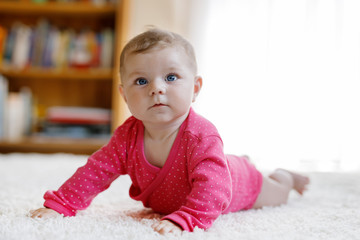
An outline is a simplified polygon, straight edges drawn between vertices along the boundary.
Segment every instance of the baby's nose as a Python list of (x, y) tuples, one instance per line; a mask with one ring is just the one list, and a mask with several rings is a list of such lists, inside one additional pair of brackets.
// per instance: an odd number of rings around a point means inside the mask
[(151, 96), (159, 94), (165, 94), (166, 90), (165, 84), (164, 81), (153, 81), (152, 85), (151, 86), (150, 94)]

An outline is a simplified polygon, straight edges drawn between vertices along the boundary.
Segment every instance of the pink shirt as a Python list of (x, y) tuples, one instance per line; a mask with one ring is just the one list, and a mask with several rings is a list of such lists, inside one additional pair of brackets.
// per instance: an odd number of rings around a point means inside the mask
[(108, 188), (113, 181), (121, 175), (128, 174), (131, 178), (130, 197), (136, 200), (142, 201), (144, 206), (152, 208), (156, 212), (166, 215), (163, 219), (171, 220), (181, 226), (184, 230), (193, 231), (195, 226), (205, 229), (209, 228), (217, 217), (222, 214), (251, 208), (255, 202), (262, 186), (262, 176), (249, 161), (246, 157), (239, 157), (231, 155), (224, 155), (222, 141), (215, 127), (208, 121), (196, 113), (191, 109), (188, 117), (181, 126), (165, 164), (162, 168), (155, 167), (146, 160), (144, 153), (144, 127), (141, 121), (131, 117), (117, 129), (108, 144), (90, 156), (85, 166), (79, 168), (72, 177), (65, 182), (57, 191), (47, 191), (44, 196), (45, 200), (44, 206), (51, 208), (67, 216), (74, 216), (78, 210), (87, 208), (95, 196)]

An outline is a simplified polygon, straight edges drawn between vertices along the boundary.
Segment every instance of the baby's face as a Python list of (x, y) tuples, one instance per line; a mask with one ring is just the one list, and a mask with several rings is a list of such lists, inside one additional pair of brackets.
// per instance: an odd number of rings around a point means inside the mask
[(189, 59), (185, 52), (178, 48), (174, 47), (166, 47), (164, 48), (156, 48), (143, 53), (133, 54), (127, 55), (122, 76), (122, 86), (121, 91), (128, 105), (129, 109), (134, 116), (145, 123), (170, 123), (179, 119), (184, 119), (187, 115), (191, 104), (200, 90), (202, 81), (201, 78), (196, 76)]

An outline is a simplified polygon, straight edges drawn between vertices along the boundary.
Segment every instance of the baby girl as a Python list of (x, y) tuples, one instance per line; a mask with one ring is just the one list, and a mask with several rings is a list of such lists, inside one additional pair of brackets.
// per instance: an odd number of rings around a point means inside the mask
[(75, 216), (78, 210), (86, 209), (96, 195), (108, 188), (113, 181), (121, 175), (128, 174), (132, 181), (130, 192), (131, 198), (142, 201), (143, 205), (164, 216), (161, 220), (153, 225), (154, 230), (162, 234), (171, 232), (192, 231), (196, 227), (208, 229), (219, 215), (248, 209), (285, 204), (292, 189), (302, 194), (310, 180), (306, 177), (280, 168), (268, 176), (264, 176), (250, 163), (248, 158), (224, 154), (222, 140), (214, 125), (194, 111), (191, 106), (199, 94), (203, 80), (197, 73), (197, 66), (193, 48), (190, 43), (178, 34), (156, 29), (152, 29), (133, 38), (124, 48), (121, 55), (120, 73), (122, 82), (120, 92), (127, 104), (132, 116), (116, 129), (108, 144), (90, 156), (86, 164), (82, 167), (56, 191), (47, 191), (44, 196), (45, 200), (44, 207), (31, 212), (32, 217), (51, 217), (60, 214), (67, 216)]

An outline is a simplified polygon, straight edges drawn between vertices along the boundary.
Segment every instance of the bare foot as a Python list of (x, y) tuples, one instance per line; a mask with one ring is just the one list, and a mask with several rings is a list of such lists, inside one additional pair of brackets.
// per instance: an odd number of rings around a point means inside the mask
[(280, 171), (284, 171), (289, 173), (292, 177), (294, 181), (294, 184), (293, 189), (297, 191), (300, 195), (303, 195), (304, 191), (307, 190), (307, 186), (310, 182), (310, 181), (309, 177), (296, 173), (283, 169), (277, 169)]

